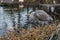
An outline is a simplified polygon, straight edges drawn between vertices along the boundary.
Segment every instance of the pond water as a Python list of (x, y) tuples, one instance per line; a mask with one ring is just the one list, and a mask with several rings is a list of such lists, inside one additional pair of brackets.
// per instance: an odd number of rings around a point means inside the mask
[[(13, 17), (14, 19), (16, 28), (18, 25), (17, 26), (18, 22), (18, 14), (20, 14), (20, 21), (21, 27), (24, 27), (27, 22), (27, 18), (26, 13), (27, 15), (27, 9), (25, 7), (23, 10), (19, 11), (18, 12), (17, 8), (12, 8), (12, 12), (10, 9), (11, 8), (5, 7), (0, 7), (0, 35), (2, 35), (4, 34), (5, 31), (6, 33), (6, 29), (12, 29), (13, 27)], [(30, 7), (30, 12), (32, 10)]]
[[(26, 7), (25, 8), (20, 8), (20, 10), (17, 10), (18, 8), (11, 8), (11, 7), (2, 7), (0, 6), (0, 35), (6, 34), (7, 30), (13, 30), (13, 27), (16, 27), (17, 28), (19, 23), (20, 24), (20, 27), (27, 28), (30, 29), (33, 26), (34, 28), (36, 25), (48, 24), (48, 22), (47, 21), (43, 21), (42, 22), (39, 19), (42, 19), (43, 20), (45, 19), (49, 21), (49, 20), (53, 20), (52, 17), (49, 16), (45, 11), (42, 10), (36, 10), (36, 15), (37, 15), (37, 17), (32, 16), (34, 15), (35, 12), (33, 12), (33, 9), (31, 7), (29, 7), (29, 12)], [(33, 18), (37, 18), (37, 19), (33, 19)], [(30, 14), (31, 18), (29, 17)], [(18, 20), (20, 20), (20, 23), (19, 22)], [(31, 19), (32, 18), (32, 20)], [(39, 22), (37, 23), (37, 22)], [(31, 13), (31, 14), (30, 13)], [(41, 16), (41, 17), (40, 17)], [(39, 19), (38, 18), (39, 18)], [(37, 20), (38, 19), (38, 20)], [(33, 21), (32, 21), (33, 20)], [(37, 20), (37, 21), (36, 21)], [(14, 25), (14, 26), (13, 26)]]

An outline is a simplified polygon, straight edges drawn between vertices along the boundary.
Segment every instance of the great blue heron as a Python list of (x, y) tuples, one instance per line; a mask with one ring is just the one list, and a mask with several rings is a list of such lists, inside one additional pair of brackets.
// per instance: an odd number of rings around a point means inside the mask
[(42, 10), (36, 10), (36, 11), (31, 13), (30, 16), (31, 19), (39, 22), (40, 20), (40, 24), (44, 24), (42, 25), (47, 24), (49, 23), (47, 22), (53, 21), (53, 18), (44, 11)]

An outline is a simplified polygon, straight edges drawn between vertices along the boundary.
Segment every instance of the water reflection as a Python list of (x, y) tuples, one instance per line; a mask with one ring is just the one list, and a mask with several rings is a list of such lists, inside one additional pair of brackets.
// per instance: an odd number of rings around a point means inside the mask
[[(33, 12), (33, 9), (29, 7), (29, 8), (20, 8), (20, 9), (19, 8), (12, 8), (12, 7), (0, 7), (0, 29), (2, 29), (2, 30), (0, 30), (1, 32), (0, 32), (1, 35), (2, 33), (6, 33), (7, 31), (6, 31), (8, 29), (8, 30), (13, 30), (14, 28), (20, 28), (21, 27), (21, 28), (28, 28), (29, 29), (38, 25), (44, 24), (45, 21), (42, 22), (40, 21), (40, 23), (38, 19), (36, 19), (37, 17), (35, 18), (36, 15), (34, 16), (34, 14), (35, 12)], [(44, 14), (46, 17), (48, 14), (43, 12), (40, 12), (41, 10), (39, 11), (40, 13), (39, 13), (39, 17), (38, 14), (37, 14), (38, 12), (36, 13), (39, 18), (41, 19), (42, 18), (43, 19), (42, 17), (40, 18), (41, 13), (43, 15)], [(48, 18), (46, 20), (48, 20), (49, 19), (50, 21), (51, 17), (49, 15)], [(4, 30), (2, 31), (2, 30)], [(43, 14), (42, 13), (43, 13)], [(46, 14), (46, 15), (45, 15)], [(34, 18), (35, 18), (35, 19)], [(46, 24), (46, 23), (45, 23)]]
[[(17, 8), (14, 9), (16, 10), (13, 10), (14, 8), (11, 10), (10, 8), (0, 7), (0, 29), (1, 29), (5, 30), (2, 28), (6, 27), (8, 29), (13, 29), (13, 23), (14, 25), (13, 20), (15, 23), (15, 27), (17, 27), (18, 25), (18, 17), (19, 11), (15, 9)], [(20, 19), (21, 25), (19, 26), (23, 27), (24, 27), (25, 22), (26, 24), (27, 16), (26, 18), (27, 11), (25, 7), (24, 9), (20, 11)], [(3, 31), (2, 30), (2, 32), (3, 32)]]

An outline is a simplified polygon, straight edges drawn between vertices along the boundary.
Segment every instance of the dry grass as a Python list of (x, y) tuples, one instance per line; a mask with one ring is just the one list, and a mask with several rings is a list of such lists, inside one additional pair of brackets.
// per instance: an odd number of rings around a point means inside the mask
[[(49, 25), (49, 26), (42, 27), (32, 28), (31, 30), (27, 30), (23, 29), (21, 32), (23, 33), (21, 35), (14, 33), (16, 32), (9, 31), (7, 39), (10, 40), (48, 40), (49, 36), (51, 35), (53, 31), (56, 31), (54, 30), (58, 27), (54, 26)], [(2, 39), (0, 38), (0, 40), (4, 40)]]

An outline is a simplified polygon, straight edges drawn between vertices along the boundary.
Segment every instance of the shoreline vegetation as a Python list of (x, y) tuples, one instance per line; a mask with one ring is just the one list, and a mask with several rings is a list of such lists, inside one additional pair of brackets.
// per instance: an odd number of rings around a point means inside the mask
[(10, 31), (6, 34), (8, 35), (4, 37), (0, 37), (0, 40), (48, 40), (53, 32), (55, 32), (57, 28), (58, 27), (54, 24), (55, 25), (51, 25), (43, 27), (39, 27), (33, 28), (30, 30), (22, 29), (21, 34), (17, 34), (16, 32), (12, 31), (8, 30)]

